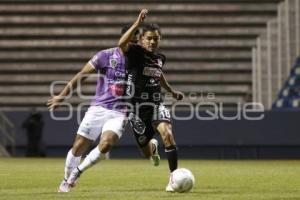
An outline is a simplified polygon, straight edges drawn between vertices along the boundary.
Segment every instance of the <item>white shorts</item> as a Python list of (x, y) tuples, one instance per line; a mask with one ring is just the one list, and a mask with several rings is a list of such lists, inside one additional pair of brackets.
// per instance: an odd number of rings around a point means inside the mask
[(122, 135), (123, 134), (126, 123), (127, 122), (125, 114), (117, 111), (107, 109), (101, 106), (91, 106), (85, 114), (85, 115), (78, 129), (77, 134), (78, 134), (88, 139), (95, 141), (100, 135), (102, 133), (109, 130), (115, 132), (118, 136), (120, 139)]

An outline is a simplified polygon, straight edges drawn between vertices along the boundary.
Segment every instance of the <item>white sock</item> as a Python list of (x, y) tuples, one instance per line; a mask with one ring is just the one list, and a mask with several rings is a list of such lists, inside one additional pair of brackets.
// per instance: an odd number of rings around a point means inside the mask
[(101, 153), (98, 147), (98, 146), (96, 147), (88, 154), (84, 160), (78, 167), (79, 170), (83, 172), (84, 171), (93, 165), (97, 162), (101, 155)]
[(67, 155), (65, 165), (65, 174), (64, 178), (67, 180), (71, 172), (80, 164), (81, 156), (77, 157), (73, 155), (72, 150), (73, 149), (70, 149)]

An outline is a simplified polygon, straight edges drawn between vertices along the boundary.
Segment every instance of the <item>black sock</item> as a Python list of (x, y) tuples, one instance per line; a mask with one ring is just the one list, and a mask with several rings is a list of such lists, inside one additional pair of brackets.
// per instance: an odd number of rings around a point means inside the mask
[(174, 145), (170, 145), (172, 146), (165, 147), (165, 151), (168, 159), (169, 168), (171, 172), (172, 172), (177, 169), (178, 161), (178, 156), (177, 147)]

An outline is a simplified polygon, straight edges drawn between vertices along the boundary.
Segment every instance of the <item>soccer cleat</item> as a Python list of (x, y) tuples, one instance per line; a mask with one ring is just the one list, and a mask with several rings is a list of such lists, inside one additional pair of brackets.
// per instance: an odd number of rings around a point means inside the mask
[(151, 157), (151, 160), (154, 166), (158, 166), (160, 163), (160, 157), (158, 153), (158, 141), (155, 139), (151, 139), (150, 142), (152, 144), (155, 146), (155, 151)]
[(65, 193), (70, 191), (69, 184), (68, 184), (66, 179), (63, 179), (63, 180), (60, 185), (58, 189), (58, 192), (61, 193)]
[(175, 192), (174, 188), (173, 190), (171, 183), (172, 185), (172, 172), (170, 175), (168, 186), (167, 184), (165, 191), (166, 189), (166, 192)]
[(71, 187), (75, 187), (82, 172), (78, 169), (78, 167), (74, 169), (71, 173), (67, 181), (67, 184)]

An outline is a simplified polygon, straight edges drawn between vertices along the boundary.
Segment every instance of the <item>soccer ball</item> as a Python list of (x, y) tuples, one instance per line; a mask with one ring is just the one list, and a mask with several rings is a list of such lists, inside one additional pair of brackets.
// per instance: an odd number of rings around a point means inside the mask
[(172, 172), (171, 177), (171, 186), (175, 191), (176, 192), (182, 193), (184, 192), (188, 192), (193, 188), (195, 183), (195, 179), (191, 171), (185, 168), (179, 168)]

